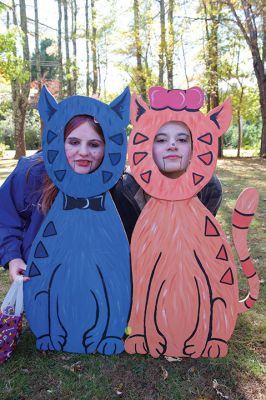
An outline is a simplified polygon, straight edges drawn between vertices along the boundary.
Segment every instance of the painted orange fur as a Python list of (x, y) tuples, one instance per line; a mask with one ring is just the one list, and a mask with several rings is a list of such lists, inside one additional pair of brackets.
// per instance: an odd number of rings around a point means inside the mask
[[(237, 201), (232, 219), (234, 243), (249, 283), (250, 293), (245, 300), (239, 302), (236, 266), (231, 249), (219, 224), (211, 213), (205, 208), (196, 195), (208, 182), (215, 170), (218, 147), (218, 138), (228, 129), (232, 113), (230, 100), (226, 100), (223, 104), (205, 115), (199, 111), (175, 111), (168, 108), (158, 111), (150, 109), (138, 96), (134, 95), (131, 108), (131, 119), (134, 124), (129, 143), (129, 160), (132, 172), (135, 178), (145, 191), (152, 196), (140, 215), (133, 233), (131, 245), (133, 286), (133, 297), (131, 315), (128, 325), (131, 332), (125, 343), (125, 348), (128, 353), (150, 354), (155, 358), (163, 355), (181, 357), (224, 357), (229, 349), (227, 343), (233, 332), (238, 313), (243, 312), (252, 306), (257, 298), (259, 289), (259, 281), (247, 250), (247, 230), (258, 203), (258, 195), (255, 189), (249, 188), (242, 192)], [(186, 172), (177, 179), (170, 179), (162, 175), (152, 159), (152, 147), (155, 135), (159, 128), (168, 121), (180, 121), (186, 123), (192, 133), (193, 147), (192, 160)]]

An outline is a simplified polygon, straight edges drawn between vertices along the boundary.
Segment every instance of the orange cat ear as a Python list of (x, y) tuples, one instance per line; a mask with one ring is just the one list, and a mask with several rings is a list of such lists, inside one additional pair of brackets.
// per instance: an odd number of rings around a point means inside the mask
[(225, 133), (228, 129), (229, 128), (232, 117), (232, 108), (231, 99), (227, 98), (224, 103), (213, 109), (207, 114), (207, 117), (212, 121), (216, 128), (215, 134), (216, 133), (218, 137)]
[(132, 96), (131, 101), (131, 105), (130, 109), (131, 115), (131, 121), (133, 125), (138, 122), (139, 119), (149, 108), (145, 102), (135, 93)]

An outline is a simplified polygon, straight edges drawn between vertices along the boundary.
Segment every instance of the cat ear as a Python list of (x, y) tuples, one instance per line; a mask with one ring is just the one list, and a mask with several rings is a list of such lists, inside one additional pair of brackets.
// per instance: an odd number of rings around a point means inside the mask
[(135, 93), (132, 95), (131, 108), (131, 121), (133, 124), (137, 123), (139, 119), (149, 108), (145, 102)]
[(123, 122), (125, 126), (127, 126), (129, 122), (129, 118), (130, 98), (130, 92), (129, 87), (126, 87), (126, 88), (116, 99), (111, 102), (109, 106), (120, 118)]
[(44, 123), (47, 123), (52, 116), (57, 110), (58, 108), (58, 104), (55, 99), (45, 86), (43, 86), (40, 95), (39, 99), (38, 106), (39, 113), (41, 118)]
[(227, 98), (224, 103), (213, 109), (207, 114), (207, 116), (212, 122), (216, 127), (216, 134), (218, 137), (220, 136), (227, 131), (230, 125), (231, 120), (232, 116), (232, 108), (231, 99)]

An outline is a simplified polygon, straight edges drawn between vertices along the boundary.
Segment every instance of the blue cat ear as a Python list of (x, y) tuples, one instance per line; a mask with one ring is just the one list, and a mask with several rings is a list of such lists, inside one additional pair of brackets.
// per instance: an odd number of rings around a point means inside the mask
[(44, 123), (48, 122), (52, 115), (56, 112), (58, 108), (58, 104), (52, 95), (45, 86), (43, 86), (40, 95), (38, 104), (38, 108), (40, 116)]
[(126, 88), (116, 99), (111, 102), (109, 106), (120, 118), (124, 123), (126, 127), (127, 126), (129, 122), (130, 116), (130, 92), (129, 87), (126, 87)]

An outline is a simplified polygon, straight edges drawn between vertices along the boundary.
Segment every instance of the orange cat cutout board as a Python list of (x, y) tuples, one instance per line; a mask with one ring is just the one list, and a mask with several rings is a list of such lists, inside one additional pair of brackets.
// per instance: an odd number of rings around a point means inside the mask
[[(244, 272), (248, 280), (250, 292), (246, 298), (240, 302), (236, 266), (231, 248), (221, 227), (214, 217), (195, 195), (210, 181), (215, 169), (218, 149), (218, 137), (225, 133), (229, 126), (232, 114), (230, 98), (206, 115), (199, 111), (203, 97), (201, 90), (197, 87), (185, 91), (177, 90), (167, 91), (162, 88), (150, 88), (151, 109), (137, 95), (133, 95), (131, 106), (131, 120), (134, 126), (129, 139), (129, 162), (133, 176), (151, 198), (144, 208), (138, 220), (133, 233), (131, 245), (133, 288), (132, 309), (127, 331), (130, 335), (126, 339), (125, 348), (128, 353), (150, 354), (154, 359), (162, 355), (176, 357), (224, 357), (228, 350), (228, 342), (233, 332), (238, 314), (248, 310), (256, 301), (259, 291), (259, 280), (251, 260), (247, 245), (247, 231), (258, 204), (258, 194), (254, 188), (248, 188), (242, 192), (237, 200), (232, 219), (234, 243)], [(191, 132), (193, 149), (191, 161), (185, 173), (176, 179), (170, 179), (160, 172), (153, 159), (152, 150), (155, 134), (162, 125), (170, 121), (177, 121), (185, 123)]]

